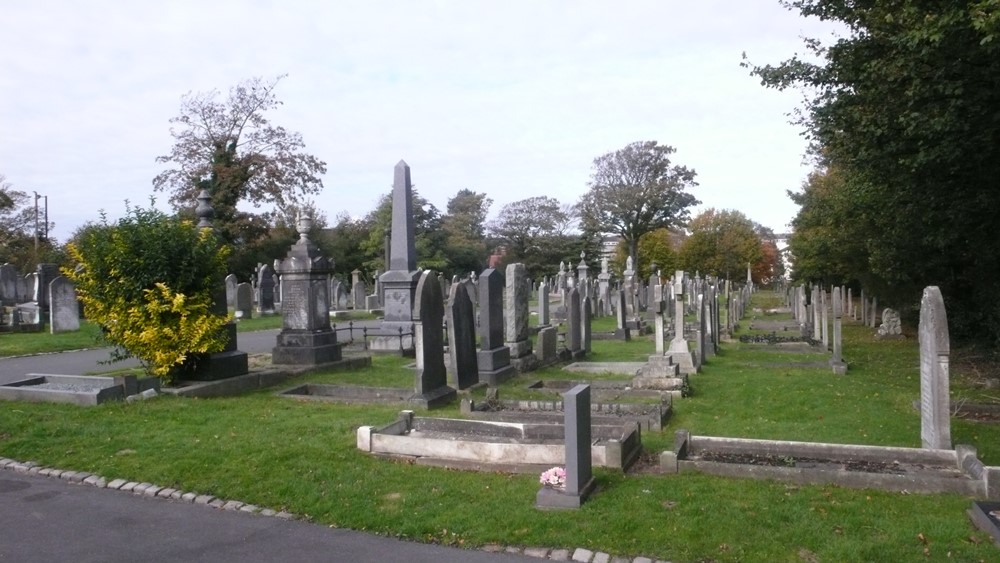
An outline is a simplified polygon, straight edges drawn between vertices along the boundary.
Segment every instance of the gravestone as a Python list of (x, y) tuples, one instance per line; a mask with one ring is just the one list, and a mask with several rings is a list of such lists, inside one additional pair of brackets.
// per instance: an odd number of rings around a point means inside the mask
[[(221, 351), (199, 355), (193, 370), (183, 374), (184, 378), (201, 381), (225, 379), (247, 374), (249, 370), (248, 354), (238, 349), (236, 323), (231, 319), (220, 329), (220, 335), (225, 339), (225, 344)], [(211, 198), (206, 189), (202, 189), (198, 196), (198, 204), (194, 212), (199, 219), (197, 227), (202, 233), (212, 236), (217, 244), (221, 244), (212, 233), (211, 219), (215, 213), (210, 204)], [(212, 312), (221, 316), (228, 316), (228, 306), (225, 299), (225, 279), (221, 276), (212, 281)]]
[(235, 292), (234, 305), (234, 317), (237, 319), (249, 319), (253, 318), (252, 288), (250, 284), (245, 282), (237, 284)]
[(538, 327), (544, 327), (550, 325), (549, 306), (549, 290), (548, 285), (544, 280), (540, 286), (538, 292)]
[(534, 370), (538, 361), (532, 352), (532, 347), (528, 329), (530, 283), (527, 278), (523, 263), (514, 263), (508, 265), (506, 269), (506, 285), (504, 294), (505, 302), (504, 312), (505, 326), (505, 344), (510, 350), (510, 362), (519, 373)]
[(536, 495), (536, 507), (542, 509), (575, 509), (580, 507), (594, 491), (595, 485), (592, 471), (591, 430), (591, 390), (589, 385), (581, 384), (574, 387), (562, 395), (564, 412), (565, 462), (566, 479), (564, 490), (543, 487)]
[(889, 308), (884, 308), (882, 314), (882, 321), (876, 333), (877, 338), (882, 339), (902, 339), (902, 333), (901, 320), (899, 314), (896, 310)]
[(842, 319), (843, 315), (842, 288), (836, 286), (833, 290), (832, 299), (833, 326), (832, 333), (832, 355), (830, 363), (834, 374), (839, 375), (845, 374), (847, 370), (847, 365), (842, 358)]
[(479, 382), (479, 372), (476, 343), (475, 310), (464, 284), (456, 283), (450, 286), (446, 317), (448, 330), (448, 349), (450, 365), (448, 384), (458, 390), (464, 390)]
[(539, 367), (550, 365), (558, 361), (557, 338), (557, 328), (553, 326), (547, 326), (540, 329), (537, 335), (537, 339), (535, 353), (539, 363)]
[(598, 306), (601, 316), (610, 316), (612, 313), (611, 282), (611, 275), (608, 269), (608, 262), (607, 257), (603, 257), (601, 261), (601, 271), (598, 275), (598, 287), (597, 291), (598, 297)]
[(672, 363), (678, 365), (681, 373), (686, 374), (696, 373), (693, 357), (684, 333), (684, 317), (685, 313), (684, 292), (684, 274), (683, 270), (676, 270), (674, 279), (675, 313), (674, 321), (675, 325), (674, 336), (666, 353), (671, 357)]
[(456, 397), (456, 391), (447, 385), (447, 374), (444, 358), (444, 340), (443, 336), (444, 306), (440, 283), (433, 271), (424, 271), (419, 275), (412, 315), (415, 322), (414, 342), (416, 363), (415, 384), (415, 394), (408, 400), (428, 408), (432, 408), (445, 405)]
[(37, 266), (36, 275), (34, 282), (34, 294), (32, 300), (37, 303), (39, 311), (43, 314), (49, 311), (48, 291), (50, 282), (60, 275), (58, 264), (42, 263)]
[(574, 287), (568, 292), (567, 330), (566, 339), (566, 347), (569, 352), (572, 359), (581, 359), (585, 354), (582, 345), (582, 305), (579, 290)]
[(281, 303), (283, 326), (277, 337), (277, 344), (272, 351), (272, 364), (317, 365), (341, 360), (341, 347), (338, 343), (336, 333), (330, 325), (328, 276), (332, 273), (334, 265), (331, 260), (322, 256), (318, 248), (308, 237), (313, 224), (310, 218), (302, 215), (296, 224), (301, 237), (290, 249), (283, 260), (278, 261), (278, 270), (281, 275), (285, 293)]
[(946, 312), (941, 292), (937, 286), (928, 286), (923, 290), (919, 321), (921, 433), (922, 448), (952, 450), (950, 430), (950, 384), (949, 365), (950, 343)]
[(503, 281), (500, 272), (490, 268), (485, 270), (479, 278), (480, 332), (480, 350), (478, 354), (479, 379), (493, 387), (517, 374), (510, 362), (510, 349), (502, 343), (504, 329), (503, 314)]
[(226, 299), (227, 307), (234, 309), (236, 308), (236, 288), (238, 284), (237, 278), (234, 274), (230, 274), (225, 277)]
[(829, 316), (827, 296), (825, 289), (820, 289), (820, 296), (821, 318), (821, 340), (824, 350), (827, 350), (829, 346)]
[(275, 311), (275, 297), (274, 292), (275, 286), (273, 272), (270, 266), (263, 264), (258, 268), (257, 283), (257, 294), (256, 298), (257, 308), (257, 312), (261, 314), (273, 314)]
[(581, 303), (581, 344), (584, 354), (590, 354), (592, 349), (592, 306), (592, 302), (590, 296), (583, 296)]
[(70, 332), (80, 330), (79, 306), (74, 284), (67, 278), (63, 276), (58, 276), (50, 282), (48, 290), (48, 301), (50, 305), (50, 332), (53, 334), (61, 332)]
[(340, 293), (343, 285), (341, 281), (331, 276), (329, 283), (330, 307), (331, 311), (338, 311), (343, 310), (339, 298)]
[(628, 325), (627, 320), (627, 301), (626, 292), (623, 288), (614, 292), (615, 306), (615, 314), (617, 325), (614, 335), (616, 339), (630, 341), (631, 337), (631, 329)]
[[(394, 178), (392, 196), (392, 215), (389, 260), (389, 269), (380, 278), (384, 293), (383, 299), (384, 315), (381, 325), (382, 333), (390, 335), (409, 331), (413, 322), (414, 301), (416, 297), (416, 286), (421, 275), (416, 269), (415, 235), (412, 202), (412, 186), (409, 166), (402, 160), (394, 167)], [(373, 339), (370, 348), (378, 350), (413, 349), (412, 339), (404, 338), (402, 342), (395, 336), (384, 336)]]
[(362, 272), (356, 269), (351, 272), (352, 277), (351, 298), (354, 310), (362, 310), (366, 308), (367, 304), (367, 288), (362, 276), (361, 278)]
[(0, 265), (0, 306), (12, 306), (18, 303), (19, 296), (19, 281), (22, 279), (15, 266), (8, 263)]

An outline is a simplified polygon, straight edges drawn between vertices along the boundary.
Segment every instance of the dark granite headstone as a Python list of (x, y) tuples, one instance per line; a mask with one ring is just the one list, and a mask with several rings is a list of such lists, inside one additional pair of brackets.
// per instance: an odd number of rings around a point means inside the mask
[(563, 394), (565, 442), (566, 478), (564, 490), (560, 490), (544, 487), (538, 491), (536, 498), (536, 507), (543, 509), (572, 509), (579, 508), (593, 492), (595, 487), (592, 470), (591, 431), (591, 394), (589, 385), (579, 384)]
[(491, 268), (483, 271), (479, 279), (480, 329), (480, 352), (478, 353), (479, 379), (491, 385), (495, 385), (515, 375), (515, 369), (510, 363), (510, 349), (503, 344), (504, 323), (503, 318), (503, 282), (501, 273)]
[(234, 317), (237, 319), (249, 319), (253, 317), (252, 294), (252, 288), (250, 284), (245, 282), (237, 284), (235, 291), (234, 306)]
[(444, 306), (441, 287), (436, 275), (430, 271), (423, 271), (417, 284), (413, 315), (416, 322), (415, 331), (416, 372), (415, 381), (415, 394), (410, 400), (427, 408), (445, 405), (456, 396), (456, 391), (447, 385), (447, 374), (444, 359), (444, 341), (443, 334)]
[(449, 384), (459, 390), (466, 389), (479, 382), (478, 355), (476, 345), (475, 312), (471, 299), (463, 283), (456, 283), (451, 285), (449, 293), (449, 301), (447, 305), (447, 324), (448, 328), (450, 369)]
[(264, 314), (272, 314), (275, 310), (275, 291), (274, 272), (270, 266), (264, 264), (258, 269), (257, 298), (256, 300), (258, 312)]

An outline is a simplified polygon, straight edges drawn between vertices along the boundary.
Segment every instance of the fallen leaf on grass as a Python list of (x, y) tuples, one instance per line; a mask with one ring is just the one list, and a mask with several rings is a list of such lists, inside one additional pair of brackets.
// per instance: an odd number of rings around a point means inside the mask
[(798, 555), (801, 560), (807, 563), (819, 563), (819, 559), (817, 555), (813, 552), (805, 548), (801, 548), (798, 552)]
[(661, 504), (662, 507), (669, 510), (674, 508), (678, 503), (675, 501), (666, 500), (668, 501), (663, 501)]

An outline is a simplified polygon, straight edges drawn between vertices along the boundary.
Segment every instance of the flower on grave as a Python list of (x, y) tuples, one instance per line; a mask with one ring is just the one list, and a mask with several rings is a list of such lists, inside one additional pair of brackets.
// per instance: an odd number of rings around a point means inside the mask
[(539, 479), (541, 484), (547, 487), (561, 489), (565, 488), (566, 480), (566, 470), (562, 467), (553, 467), (543, 472), (542, 472)]

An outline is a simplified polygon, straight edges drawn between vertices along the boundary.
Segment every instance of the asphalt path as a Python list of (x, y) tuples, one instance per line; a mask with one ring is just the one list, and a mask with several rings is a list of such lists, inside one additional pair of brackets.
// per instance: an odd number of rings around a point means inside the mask
[[(5, 358), (0, 358), (0, 385), (23, 379), (28, 374), (73, 375), (86, 375), (124, 368), (138, 366), (138, 362), (130, 359), (112, 364), (105, 363), (110, 357), (110, 348), (94, 349)], [(237, 333), (237, 348), (250, 354), (270, 353), (276, 344), (278, 329)], [(380, 321), (354, 321), (354, 338), (361, 338), (361, 329), (365, 327), (372, 329), (380, 326)], [(343, 342), (350, 339), (346, 330), (338, 330), (338, 340)], [(340, 322), (337, 329), (346, 329), (348, 324)]]
[(0, 562), (53, 562), (57, 561), (92, 562), (234, 562), (317, 561), (370, 562), (403, 561), (410, 563), (492, 563), (539, 562), (537, 558), (521, 555), (468, 550), (403, 541), (354, 531), (335, 529), (304, 522), (218, 509), (186, 502), (148, 497), (45, 477), (0, 470)]

